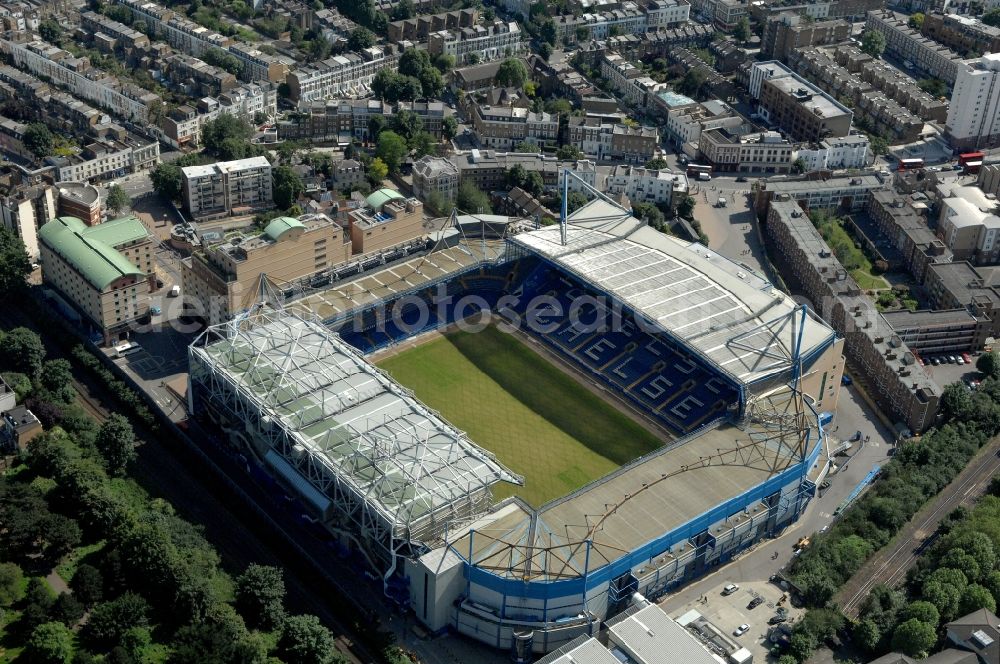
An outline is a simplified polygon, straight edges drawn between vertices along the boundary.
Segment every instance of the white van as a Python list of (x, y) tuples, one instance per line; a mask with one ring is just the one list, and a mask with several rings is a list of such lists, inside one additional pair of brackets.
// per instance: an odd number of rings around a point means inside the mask
[(180, 286), (175, 284), (171, 288), (168, 294), (169, 297), (178, 297), (180, 294)]
[(120, 358), (138, 352), (142, 350), (139, 344), (131, 342), (123, 342), (123, 343), (115, 347), (116, 356)]

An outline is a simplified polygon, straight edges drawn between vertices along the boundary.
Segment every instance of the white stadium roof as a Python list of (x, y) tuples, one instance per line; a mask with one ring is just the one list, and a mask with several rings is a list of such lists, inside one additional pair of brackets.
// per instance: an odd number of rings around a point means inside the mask
[(789, 369), (796, 345), (801, 336), (801, 357), (830, 342), (836, 334), (826, 323), (811, 314), (803, 320), (793, 300), (749, 268), (726, 259), (698, 243), (688, 243), (656, 231), (606, 199), (595, 199), (568, 217), (565, 245), (561, 240), (562, 230), (558, 224), (514, 236), (511, 241), (551, 260), (565, 270), (618, 299), (744, 385)]
[(315, 485), (334, 481), (345, 487), (391, 524), (416, 527), (416, 522), (450, 506), (467, 500), (469, 495), (502, 480), (520, 484), (524, 481), (498, 463), (490, 453), (482, 449), (371, 364), (367, 362), (323, 325), (281, 312), (261, 312), (210, 329), (191, 349), (193, 363), (199, 361), (252, 400), (264, 415), (285, 430), (296, 448), (310, 457), (308, 473)]

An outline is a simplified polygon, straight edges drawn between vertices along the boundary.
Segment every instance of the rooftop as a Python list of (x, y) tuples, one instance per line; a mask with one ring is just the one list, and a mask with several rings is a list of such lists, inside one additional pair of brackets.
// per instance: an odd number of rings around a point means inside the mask
[(616, 296), (743, 385), (787, 369), (799, 337), (803, 357), (829, 343), (836, 334), (826, 323), (813, 316), (805, 318), (802, 330), (797, 317), (789, 316), (798, 306), (792, 299), (748, 267), (733, 262), (696, 243), (687, 243), (649, 228), (620, 207), (598, 198), (574, 213), (568, 222), (566, 246), (560, 242), (560, 229), (555, 225), (515, 236), (511, 242), (530, 248), (604, 291)]
[(275, 426), (281, 428), (311, 460), (311, 472), (336, 480), (341, 491), (350, 493), (390, 524), (397, 536), (413, 525), (413, 538), (422, 537), (417, 524), (449, 517), (440, 510), (450, 511), (454, 503), (501, 480), (520, 484), (523, 480), (500, 465), (489, 452), (484, 451), (378, 369), (367, 362), (323, 324), (282, 312), (260, 311), (237, 321), (211, 328), (190, 348), (191, 356), (216, 371), (219, 378), (251, 396)]
[(366, 205), (374, 211), (379, 212), (385, 204), (395, 200), (405, 200), (406, 197), (396, 190), (388, 188), (382, 188), (370, 194), (366, 199)]
[(149, 233), (141, 221), (133, 217), (125, 217), (94, 226), (87, 227), (82, 220), (74, 217), (59, 217), (43, 225), (39, 231), (39, 236), (42, 242), (78, 271), (90, 284), (99, 290), (103, 290), (111, 283), (124, 276), (142, 277), (146, 275), (114, 248), (147, 237)]
[(686, 664), (718, 664), (718, 660), (699, 642), (693, 634), (673, 620), (658, 605), (653, 604), (643, 607), (636, 606), (608, 622), (607, 626), (613, 642), (625, 649), (630, 656), (639, 664), (656, 664), (663, 661), (663, 653), (669, 652), (672, 660)]
[(264, 156), (258, 156), (238, 160), (202, 165), (184, 167), (180, 170), (185, 178), (205, 177), (223, 173), (229, 173), (236, 172), (247, 169), (265, 167), (270, 168), (270, 163)]

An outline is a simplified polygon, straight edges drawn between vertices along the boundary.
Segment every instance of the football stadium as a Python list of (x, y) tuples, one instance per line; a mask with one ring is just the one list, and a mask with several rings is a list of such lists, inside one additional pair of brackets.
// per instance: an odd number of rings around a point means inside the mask
[(331, 556), (378, 581), (386, 595), (407, 608), (433, 633), (452, 630), (497, 648), (544, 653), (589, 633), (627, 607), (636, 592), (653, 600), (729, 559), (762, 538), (777, 534), (801, 514), (827, 469), (824, 427), (836, 406), (843, 368), (842, 341), (828, 325), (756, 272), (704, 248), (658, 232), (600, 195), (555, 226), (540, 227), (499, 217), (455, 217), (430, 251), (299, 296), (289, 303), (256, 306), (225, 324), (208, 328), (190, 348), (189, 411), (218, 425), (284, 493), (292, 495), (329, 537)]

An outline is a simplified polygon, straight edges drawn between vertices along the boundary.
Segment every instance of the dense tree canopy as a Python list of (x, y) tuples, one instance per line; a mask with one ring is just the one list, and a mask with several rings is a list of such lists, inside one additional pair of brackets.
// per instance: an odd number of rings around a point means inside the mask
[(871, 56), (877, 58), (881, 57), (885, 50), (886, 46), (886, 41), (884, 35), (878, 31), (872, 30), (867, 30), (862, 39), (861, 50)]
[(26, 280), (32, 270), (30, 258), (21, 239), (12, 231), (4, 227), (0, 227), (0, 294), (8, 297), (21, 292), (26, 286)]
[(305, 190), (304, 184), (300, 176), (290, 167), (286, 165), (282, 165), (273, 169), (272, 173), (273, 183), (273, 197), (275, 205), (281, 209), (286, 210), (294, 204)]

